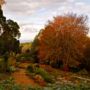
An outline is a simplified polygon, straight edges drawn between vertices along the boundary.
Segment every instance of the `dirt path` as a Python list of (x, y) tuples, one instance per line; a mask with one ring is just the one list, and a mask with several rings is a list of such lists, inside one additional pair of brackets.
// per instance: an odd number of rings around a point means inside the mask
[[(21, 65), (22, 67), (18, 69), (20, 70), (13, 73), (12, 72), (12, 76), (17, 84), (26, 85), (37, 85), (37, 83), (35, 83), (35, 82), (30, 76), (26, 75), (26, 69), (28, 65), (28, 64), (25, 63), (24, 65), (24, 63)], [(23, 66), (23, 70), (22, 68)]]
[(36, 85), (35, 81), (33, 79), (26, 75), (26, 73), (24, 69), (20, 69), (19, 71), (13, 73), (12, 76), (17, 84), (26, 85)]

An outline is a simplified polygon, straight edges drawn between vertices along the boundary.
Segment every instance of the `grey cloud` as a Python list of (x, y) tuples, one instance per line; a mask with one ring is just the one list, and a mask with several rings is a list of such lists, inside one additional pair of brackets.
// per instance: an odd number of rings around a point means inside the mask
[[(6, 8), (5, 9), (16, 14), (20, 13), (18, 14), (22, 13), (21, 14), (27, 14), (25, 15), (29, 14), (32, 14), (39, 9), (44, 8), (50, 7), (54, 5), (59, 4), (61, 3), (71, 1), (69, 0), (7, 0), (6, 3), (7, 1), (6, 6)], [(25, 12), (26, 13), (24, 13), (24, 12)]]
[[(8, 15), (12, 16), (9, 18), (15, 17), (13, 18), (18, 19), (16, 20), (21, 23), (20, 24), (21, 29), (20, 30), (22, 34), (21, 40), (28, 39), (28, 36), (32, 35), (30, 36), (33, 36), (29, 38), (33, 39), (31, 38), (33, 37), (37, 34), (40, 29), (41, 28), (43, 27), (42, 24), (45, 24), (46, 21), (52, 19), (53, 16), (59, 15), (63, 13), (69, 12), (69, 11), (78, 13), (81, 14), (79, 13), (89, 14), (90, 16), (90, 6), (87, 2), (85, 5), (85, 1), (83, 5), (82, 1), (83, 2), (82, 0), (81, 4), (78, 0), (9, 0), (5, 1), (7, 2), (5, 6), (4, 7), (4, 12), (6, 15), (4, 16)], [(35, 24), (33, 29), (32, 27), (33, 22), (34, 23)], [(41, 24), (42, 25), (37, 25), (37, 24)]]
[(44, 26), (45, 25), (35, 24), (22, 24), (21, 29), (20, 29), (22, 33), (36, 33), (40, 31)]
[(20, 32), (29, 33), (34, 33), (38, 32), (37, 28), (33, 27), (26, 27), (28, 26), (25, 27), (21, 29), (22, 31)]

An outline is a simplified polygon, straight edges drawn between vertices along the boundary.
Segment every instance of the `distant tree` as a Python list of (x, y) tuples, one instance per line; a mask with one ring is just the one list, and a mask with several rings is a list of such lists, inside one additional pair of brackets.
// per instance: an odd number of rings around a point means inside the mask
[(68, 67), (73, 65), (77, 65), (81, 62), (78, 60), (82, 60), (79, 58), (83, 58), (83, 52), (85, 47), (86, 37), (86, 36), (88, 32), (88, 28), (86, 24), (87, 18), (88, 17), (85, 17), (81, 15), (82, 16), (78, 16), (75, 14), (66, 14), (68, 15), (54, 17), (54, 20), (53, 21), (49, 21), (49, 22), (42, 31), (42, 32), (39, 37), (39, 54), (40, 62), (46, 62), (46, 61), (50, 63), (57, 63), (56, 65), (60, 64), (61, 60), (63, 62), (63, 66), (65, 70), (68, 70)]
[(41, 30), (38, 34), (37, 36), (36, 34), (36, 36), (32, 43), (30, 51), (30, 55), (33, 61), (34, 62), (38, 63), (39, 61), (38, 55), (39, 47), (39, 36), (41, 32)]

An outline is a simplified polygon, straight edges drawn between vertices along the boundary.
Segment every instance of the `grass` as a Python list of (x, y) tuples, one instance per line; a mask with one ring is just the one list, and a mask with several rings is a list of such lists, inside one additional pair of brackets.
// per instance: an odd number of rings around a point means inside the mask
[(90, 84), (81, 83), (81, 84), (77, 85), (63, 84), (59, 84), (61, 83), (57, 84), (49, 84), (45, 87), (36, 86), (34, 87), (30, 85), (31, 86), (22, 86), (15, 83), (12, 78), (8, 78), (10, 79), (4, 80), (4, 81), (0, 83), (0, 90), (90, 90)]

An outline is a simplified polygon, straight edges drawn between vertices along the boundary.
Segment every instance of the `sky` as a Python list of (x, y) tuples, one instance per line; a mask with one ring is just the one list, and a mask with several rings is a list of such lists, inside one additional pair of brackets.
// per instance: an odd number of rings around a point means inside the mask
[(88, 22), (89, 26), (90, 24), (90, 0), (6, 0), (6, 2), (3, 6), (4, 16), (8, 17), (7, 18), (7, 19), (11, 19), (15, 21), (20, 25), (20, 29), (21, 35), (20, 40), (21, 42), (25, 42), (32, 41), (34, 38), (43, 27), (44, 29), (45, 24), (47, 24), (48, 20), (52, 20), (54, 16), (61, 15), (62, 15), (69, 12), (70, 13), (72, 12), (80, 15), (81, 14), (87, 15), (89, 19)]

